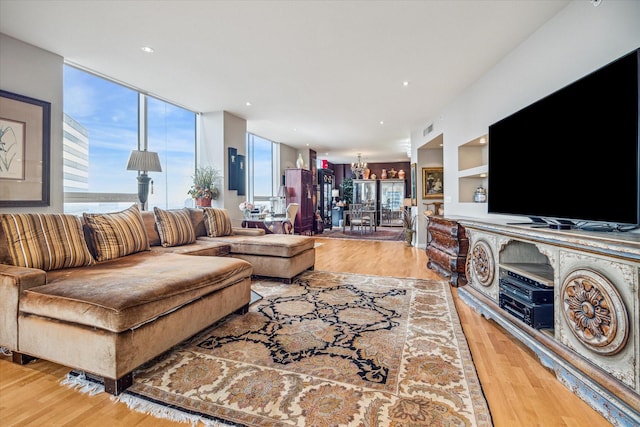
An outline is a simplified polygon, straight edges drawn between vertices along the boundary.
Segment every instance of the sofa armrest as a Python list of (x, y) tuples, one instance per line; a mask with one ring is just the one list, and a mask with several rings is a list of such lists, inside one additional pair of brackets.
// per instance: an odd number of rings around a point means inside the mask
[(233, 234), (235, 235), (250, 236), (256, 236), (265, 235), (266, 233), (264, 229), (256, 228), (243, 228), (233, 227)]
[(39, 269), (19, 267), (4, 264), (0, 264), (0, 346), (5, 347), (13, 351), (18, 350), (18, 325), (19, 299), (22, 291), (27, 289), (46, 284), (46, 272)]

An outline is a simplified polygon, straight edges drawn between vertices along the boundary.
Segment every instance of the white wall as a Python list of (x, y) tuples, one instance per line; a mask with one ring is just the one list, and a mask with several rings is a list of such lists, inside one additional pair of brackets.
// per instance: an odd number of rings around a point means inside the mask
[(63, 58), (59, 56), (2, 34), (0, 34), (0, 50), (2, 57), (0, 64), (0, 89), (51, 103), (50, 169), (50, 176), (46, 178), (50, 186), (50, 207), (44, 207), (8, 208), (0, 210), (0, 212), (21, 212), (25, 213), (42, 212), (52, 212), (59, 213), (63, 212), (63, 153), (62, 149), (63, 143), (62, 129), (63, 123)]
[(238, 196), (236, 190), (228, 190), (229, 179), (228, 170), (228, 147), (237, 148), (237, 154), (246, 155), (246, 120), (237, 117), (227, 112), (221, 111), (217, 112), (203, 113), (200, 118), (200, 139), (197, 149), (197, 165), (209, 165), (221, 171), (223, 176), (222, 189), (220, 196), (217, 200), (212, 201), (212, 206), (226, 208), (235, 226), (239, 226), (242, 219), (242, 212), (238, 209), (238, 205), (247, 199), (247, 196)]
[[(458, 146), (487, 133), (490, 124), (559, 89), (640, 46), (640, 1), (603, 0), (597, 8), (587, 1), (575, 0), (544, 25), (445, 108), (435, 116), (425, 120), (424, 124), (412, 133), (412, 158), (418, 159), (418, 149), (438, 134), (444, 135), (443, 159), (445, 186), (445, 215), (487, 217), (486, 204), (458, 203), (457, 184)], [(425, 247), (426, 231), (422, 223), (418, 229), (418, 244)], [(425, 209), (420, 196), (422, 189), (418, 188), (418, 209), (421, 218)], [(422, 135), (422, 130), (432, 123), (435, 129), (426, 137)], [(544, 136), (544, 128), (542, 123), (540, 133)], [(425, 165), (418, 164), (418, 171)]]

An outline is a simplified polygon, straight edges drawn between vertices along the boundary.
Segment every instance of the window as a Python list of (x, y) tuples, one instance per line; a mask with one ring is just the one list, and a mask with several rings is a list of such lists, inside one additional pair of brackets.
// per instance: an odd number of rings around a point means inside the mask
[(191, 201), (191, 197), (187, 193), (192, 183), (192, 177), (194, 173), (195, 157), (196, 125), (196, 115), (189, 111), (155, 98), (148, 96), (147, 109), (147, 134), (149, 150), (158, 152), (162, 166), (162, 173), (151, 173), (154, 183), (154, 193), (149, 195), (149, 209), (155, 206), (165, 209), (171, 209), (185, 207), (185, 201)]
[(270, 199), (276, 195), (280, 184), (279, 173), (278, 151), (279, 146), (277, 143), (253, 134), (247, 133), (247, 146), (248, 160), (247, 158), (249, 187), (248, 191), (249, 197), (262, 210), (270, 207), (271, 203)]
[(159, 154), (163, 172), (148, 172), (153, 181), (153, 194), (149, 194), (148, 207), (176, 208), (184, 206), (195, 165), (195, 113), (141, 93), (131, 88), (65, 64), (64, 71), (64, 116), (63, 163), (65, 202), (65, 212), (78, 214), (82, 212), (103, 212), (123, 209), (138, 201), (137, 192), (137, 172), (125, 170), (131, 150), (146, 148)]

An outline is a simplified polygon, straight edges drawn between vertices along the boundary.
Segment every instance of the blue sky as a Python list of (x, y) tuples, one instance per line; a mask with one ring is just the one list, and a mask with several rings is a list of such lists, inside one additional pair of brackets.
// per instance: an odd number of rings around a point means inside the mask
[[(126, 171), (126, 166), (131, 149), (137, 149), (138, 137), (138, 92), (69, 66), (65, 66), (64, 77), (64, 111), (89, 131), (89, 192), (137, 193), (136, 171)], [(148, 136), (149, 150), (158, 152), (163, 172), (149, 172), (154, 182), (154, 194), (149, 196), (149, 205), (172, 208), (183, 206), (190, 186), (194, 168), (195, 134), (195, 117), (193, 113), (156, 99), (148, 97)]]

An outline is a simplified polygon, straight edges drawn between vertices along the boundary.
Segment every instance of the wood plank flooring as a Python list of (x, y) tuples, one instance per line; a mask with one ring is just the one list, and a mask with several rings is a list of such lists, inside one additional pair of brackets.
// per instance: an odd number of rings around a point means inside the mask
[[(532, 352), (515, 340), (497, 324), (482, 317), (456, 298), (456, 290), (452, 289), (456, 305), (496, 427), (533, 426), (611, 426), (608, 422), (556, 380), (554, 375), (543, 367)], [(184, 424), (164, 420), (129, 410), (125, 404), (113, 402), (106, 393), (89, 396), (59, 385), (70, 368), (41, 360), (22, 366), (11, 363), (8, 357), (0, 356), (0, 426), (184, 426)], [(316, 270), (405, 277), (438, 278), (436, 274), (426, 268), (427, 257), (424, 250), (407, 246), (402, 242), (382, 242), (323, 238), (317, 236)]]

